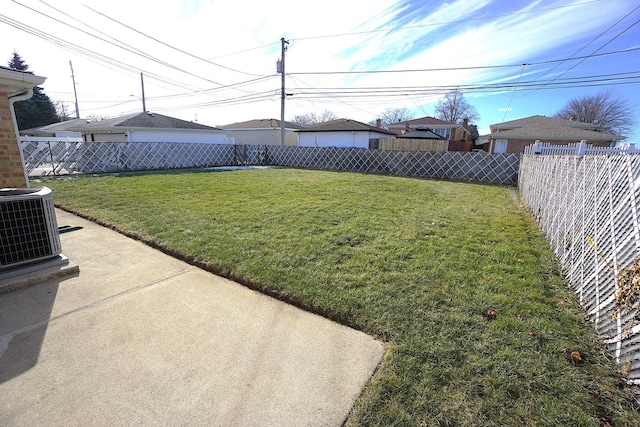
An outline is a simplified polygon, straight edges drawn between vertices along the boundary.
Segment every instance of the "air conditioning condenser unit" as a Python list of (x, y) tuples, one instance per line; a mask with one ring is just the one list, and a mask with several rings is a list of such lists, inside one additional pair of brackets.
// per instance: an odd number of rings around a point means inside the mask
[(24, 264), (37, 262), (58, 256), (62, 252), (51, 191), (47, 186), (21, 189), (0, 189), (0, 271), (16, 267)]

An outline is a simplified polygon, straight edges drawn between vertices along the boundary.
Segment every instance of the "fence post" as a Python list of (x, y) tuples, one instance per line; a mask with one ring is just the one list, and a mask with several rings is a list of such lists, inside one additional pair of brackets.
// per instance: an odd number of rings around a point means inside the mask
[(51, 147), (51, 141), (47, 141), (48, 146), (49, 150), (49, 153), (51, 161), (52, 171), (54, 175), (55, 176), (56, 176), (56, 172), (55, 168), (54, 159), (53, 153)]
[(541, 142), (540, 140), (536, 140), (533, 145), (533, 154), (541, 154)]
[(584, 155), (586, 151), (587, 145), (585, 140), (581, 140), (580, 143), (577, 144), (577, 150), (576, 154), (579, 155)]

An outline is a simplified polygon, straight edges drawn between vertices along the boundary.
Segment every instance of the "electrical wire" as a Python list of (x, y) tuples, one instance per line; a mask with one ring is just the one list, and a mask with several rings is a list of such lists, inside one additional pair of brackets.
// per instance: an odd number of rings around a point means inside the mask
[(247, 75), (258, 77), (266, 77), (263, 75), (245, 72), (215, 63), (209, 60), (193, 54), (169, 44), (136, 29), (101, 12), (84, 4), (82, 5), (87, 8), (93, 12), (99, 15), (143, 36), (163, 45), (186, 55), (207, 63), (227, 70)]
[(558, 62), (565, 62), (569, 60), (575, 60), (586, 59), (624, 53), (628, 53), (640, 50), (640, 47), (626, 49), (602, 53), (603, 54), (592, 54), (580, 57), (556, 59), (516, 64), (492, 65), (457, 67), (444, 67), (438, 68), (416, 69), (382, 70), (367, 70), (345, 71), (332, 71), (310, 72), (292, 72), (291, 75), (321, 75), (366, 74), (383, 74), (406, 73), (429, 72), (456, 71), (483, 70), (520, 67), (523, 65), (529, 66), (546, 64)]
[(81, 55), (95, 60), (101, 63), (106, 64), (137, 74), (142, 71), (148, 76), (164, 83), (179, 87), (188, 90), (200, 90), (202, 89), (176, 81), (168, 79), (144, 69), (137, 68), (118, 60), (85, 48), (55, 36), (22, 23), (0, 13), (0, 22), (4, 22), (8, 25), (49, 42), (69, 51), (77, 53)]
[(11, 0), (15, 3), (38, 14), (82, 33), (119, 48), (157, 63), (172, 69), (219, 86), (226, 86), (223, 84), (183, 69), (139, 50), (128, 46), (115, 43), (65, 22), (51, 16), (43, 12), (39, 11), (16, 0)]
[(608, 28), (572, 54), (564, 61), (557, 63), (556, 65), (539, 76), (539, 78), (543, 77), (551, 72), (560, 66), (567, 61), (575, 57), (575, 55), (586, 48), (608, 32), (640, 8), (640, 4), (621, 18), (615, 23), (608, 27)]
[[(383, 32), (395, 31), (422, 28), (426, 27), (441, 26), (462, 23), (466, 23), (479, 20), (485, 21), (489, 18), (486, 17), (480, 17), (476, 18), (468, 18), (457, 20), (434, 23), (380, 29), (355, 32), (342, 33), (327, 35), (314, 36), (291, 38), (295, 41), (319, 39), (359, 35)], [(560, 6), (538, 9), (526, 11), (492, 15), (491, 18), (498, 18), (521, 15), (525, 14), (536, 13), (565, 8), (585, 5), (586, 4), (598, 2), (603, 0), (591, 0), (583, 2)]]

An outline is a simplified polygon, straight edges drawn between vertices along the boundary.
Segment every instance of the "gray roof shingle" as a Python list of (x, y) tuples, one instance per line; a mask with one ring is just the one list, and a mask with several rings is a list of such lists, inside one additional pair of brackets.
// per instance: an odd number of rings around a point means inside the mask
[(361, 131), (374, 132), (392, 135), (396, 135), (395, 134), (384, 129), (369, 125), (350, 119), (338, 119), (326, 122), (325, 122), (298, 130), (298, 132), (327, 132), (350, 131)]
[[(220, 126), (221, 128), (226, 129), (255, 129), (276, 128), (280, 128), (280, 120), (276, 119), (255, 119), (247, 121), (233, 123), (226, 125)], [(285, 128), (294, 129), (302, 129), (306, 127), (292, 122), (284, 121)]]
[(623, 136), (577, 128), (562, 126), (551, 126), (543, 124), (534, 125), (495, 132), (490, 135), (495, 139), (529, 139), (552, 140), (575, 140), (576, 142), (581, 140), (594, 141), (611, 141), (624, 139)]
[(510, 129), (522, 127), (526, 127), (540, 125), (544, 125), (550, 127), (567, 127), (591, 130), (595, 129), (595, 124), (580, 122), (579, 121), (553, 118), (540, 115), (532, 116), (505, 122), (490, 125), (491, 130), (494, 132), (500, 129)]
[(217, 130), (221, 131), (221, 129), (179, 119), (155, 113), (145, 112), (140, 112), (118, 117), (91, 122), (82, 119), (66, 122), (62, 122), (61, 127), (56, 129), (58, 132), (63, 130), (79, 132), (122, 131), (130, 128), (175, 129)]

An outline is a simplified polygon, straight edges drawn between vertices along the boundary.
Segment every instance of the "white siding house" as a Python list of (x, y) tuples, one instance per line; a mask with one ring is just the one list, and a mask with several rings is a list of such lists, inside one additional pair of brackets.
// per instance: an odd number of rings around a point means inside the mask
[(396, 135), (383, 129), (352, 120), (346, 119), (338, 119), (299, 130), (298, 135), (299, 146), (310, 147), (328, 147), (351, 148), (359, 148), (368, 149), (371, 147), (372, 141), (376, 141), (382, 138), (390, 138)]
[[(225, 131), (225, 135), (234, 139), (236, 145), (241, 145), (245, 144), (252, 145), (281, 145), (281, 124), (280, 120), (274, 119), (259, 119), (242, 122), (239, 122), (221, 126)], [(298, 146), (298, 137), (297, 130), (305, 128), (303, 126), (284, 121), (285, 135), (284, 146)]]
[(233, 138), (226, 138), (223, 130), (221, 129), (149, 112), (143, 112), (120, 117), (90, 122), (83, 120), (72, 120), (22, 132), (23, 135), (38, 136), (70, 136), (81, 137), (86, 142), (170, 142), (193, 143), (233, 144)]
[(173, 142), (196, 143), (229, 144), (233, 144), (233, 139), (225, 138), (224, 131), (213, 132), (208, 130), (190, 129), (132, 129), (127, 133), (129, 142)]

